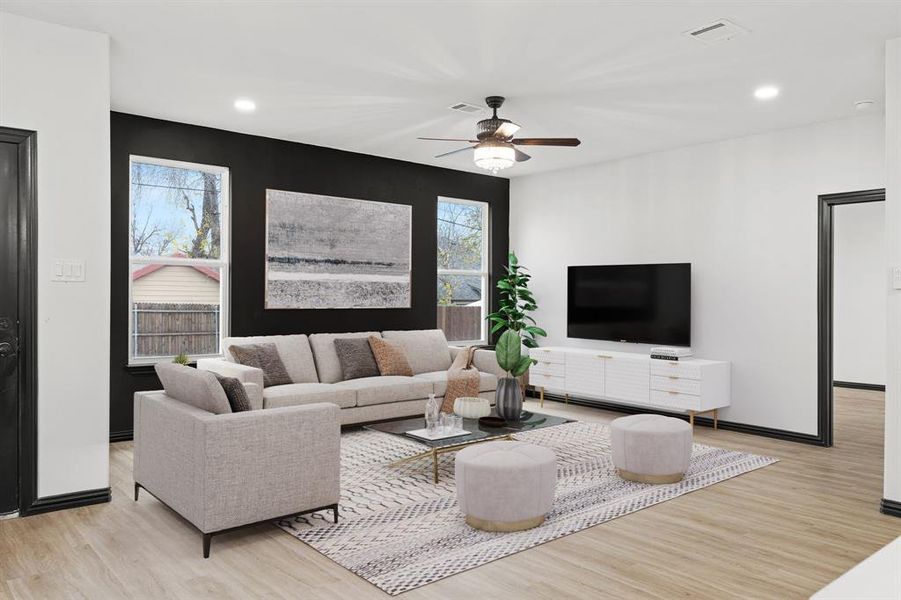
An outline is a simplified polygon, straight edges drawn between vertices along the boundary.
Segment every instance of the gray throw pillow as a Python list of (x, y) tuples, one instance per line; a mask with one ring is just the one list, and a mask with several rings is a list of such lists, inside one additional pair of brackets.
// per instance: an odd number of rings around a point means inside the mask
[(379, 369), (367, 338), (338, 338), (334, 339), (335, 348), (341, 367), (344, 380), (368, 377), (375, 377), (380, 375)]
[(233, 345), (229, 347), (229, 353), (241, 364), (261, 369), (264, 376), (264, 387), (283, 385), (292, 383), (275, 345), (268, 342), (268, 344), (254, 344), (242, 346)]
[(232, 412), (242, 412), (251, 410), (251, 405), (245, 388), (242, 382), (236, 378), (231, 377), (227, 377), (214, 373), (222, 388), (229, 402)]

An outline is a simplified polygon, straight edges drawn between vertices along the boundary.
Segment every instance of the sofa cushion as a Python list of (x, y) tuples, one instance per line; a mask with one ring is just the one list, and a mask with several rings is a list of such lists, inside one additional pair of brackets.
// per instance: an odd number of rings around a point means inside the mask
[(379, 336), (379, 332), (359, 332), (361, 333), (321, 334), (313, 334), (309, 336), (309, 343), (312, 350), (319, 381), (323, 383), (335, 383), (341, 381), (343, 376), (339, 359), (334, 344), (335, 338), (367, 338), (371, 335)]
[(246, 345), (230, 345), (228, 350), (240, 364), (260, 369), (263, 373), (263, 386), (268, 387), (292, 383), (292, 379), (288, 373), (275, 345), (271, 343), (259, 343)]
[[(444, 396), (447, 388), (447, 381), (448, 371), (432, 371), (434, 372), (423, 373), (415, 375), (414, 378), (421, 379), (431, 382), (434, 387), (433, 393), (437, 396)], [(479, 372), (479, 393), (496, 391), (498, 378), (492, 373)]]
[(166, 395), (181, 402), (215, 414), (224, 414), (232, 412), (225, 392), (213, 373), (173, 363), (156, 363), (155, 370), (164, 387)]
[(356, 394), (356, 406), (360, 407), (381, 404), (427, 398), (434, 391), (431, 382), (410, 377), (396, 376), (381, 376), (379, 377), (361, 378), (338, 383), (333, 386), (345, 390), (354, 390)]
[(294, 334), (290, 335), (255, 336), (247, 337), (229, 337), (224, 339), (225, 357), (232, 362), (238, 362), (228, 349), (232, 345), (242, 346), (251, 344), (266, 343), (274, 344), (278, 350), (281, 359), (293, 383), (313, 383), (318, 382), (317, 373), (308, 337), (302, 334)]
[(378, 337), (372, 336), (368, 339), (380, 376), (411, 376), (414, 374), (403, 347), (396, 343), (389, 342)]
[(404, 348), (414, 374), (424, 373), (448, 369), (451, 364), (451, 353), (444, 332), (438, 328), (432, 330), (384, 331), (381, 337), (392, 342), (398, 343)]
[(334, 343), (341, 367), (343, 380), (347, 380), (365, 377), (371, 377), (380, 375), (379, 368), (370, 346), (368, 338), (336, 338)]
[(310, 404), (324, 402), (335, 404), (340, 408), (350, 408), (355, 405), (356, 395), (355, 390), (337, 389), (335, 385), (318, 383), (303, 383), (299, 384), (290, 384), (266, 388), (263, 393), (263, 408), (271, 408)]

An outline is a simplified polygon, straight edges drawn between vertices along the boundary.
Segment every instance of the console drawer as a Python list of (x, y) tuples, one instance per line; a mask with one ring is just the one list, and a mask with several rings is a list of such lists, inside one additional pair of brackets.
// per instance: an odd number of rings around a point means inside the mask
[(673, 375), (667, 376), (651, 375), (651, 389), (661, 391), (673, 391), (698, 396), (701, 394), (701, 381), (696, 379), (688, 379)]
[(541, 388), (543, 387), (550, 390), (555, 390), (564, 391), (565, 389), (563, 376), (552, 376), (530, 372), (529, 379), (529, 384), (537, 388)]
[(655, 406), (677, 410), (685, 410), (700, 411), (700, 399), (698, 396), (671, 391), (667, 391), (651, 390), (650, 403)]
[(697, 380), (701, 379), (701, 369), (699, 365), (691, 362), (669, 361), (655, 359), (651, 359), (650, 374), (666, 377), (673, 376), (685, 379), (693, 379)]
[(539, 358), (538, 363), (531, 366), (530, 369), (530, 374), (546, 375), (551, 376), (563, 377), (565, 372), (565, 368), (564, 364), (544, 361)]
[(530, 357), (543, 362), (558, 363), (563, 364), (565, 361), (565, 354), (560, 352), (547, 349), (538, 348), (534, 348), (529, 351)]

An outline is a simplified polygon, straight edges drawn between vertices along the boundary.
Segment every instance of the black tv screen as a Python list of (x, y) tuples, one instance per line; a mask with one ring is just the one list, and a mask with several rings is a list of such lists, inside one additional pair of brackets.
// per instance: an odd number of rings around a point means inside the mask
[(691, 263), (662, 264), (593, 266), (569, 266), (568, 271), (568, 294), (567, 337), (680, 346), (690, 346), (691, 278)]

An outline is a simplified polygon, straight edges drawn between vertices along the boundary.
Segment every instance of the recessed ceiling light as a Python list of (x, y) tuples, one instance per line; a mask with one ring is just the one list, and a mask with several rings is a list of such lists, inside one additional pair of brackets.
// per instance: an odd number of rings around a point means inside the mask
[(861, 100), (854, 103), (855, 109), (862, 111), (868, 110), (874, 107), (875, 103), (873, 100)]
[(234, 108), (241, 112), (252, 112), (256, 109), (256, 105), (254, 101), (244, 98), (240, 98), (234, 101)]
[(762, 100), (769, 100), (774, 98), (778, 96), (780, 92), (779, 88), (772, 86), (768, 85), (759, 87), (754, 91), (754, 95), (757, 99)]

